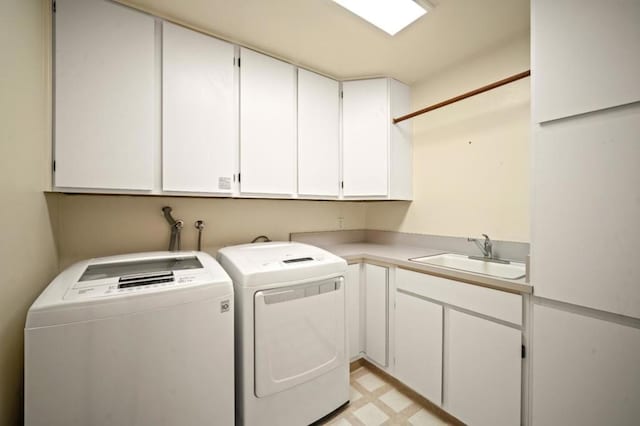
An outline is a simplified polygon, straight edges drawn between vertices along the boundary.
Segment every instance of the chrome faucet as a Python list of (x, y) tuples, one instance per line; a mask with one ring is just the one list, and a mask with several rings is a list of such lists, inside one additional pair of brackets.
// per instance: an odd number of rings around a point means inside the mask
[(493, 245), (491, 240), (487, 234), (481, 234), (484, 238), (484, 242), (482, 244), (478, 239), (469, 237), (468, 240), (470, 242), (474, 242), (482, 252), (485, 259), (493, 259)]
[(471, 259), (481, 260), (489, 262), (499, 263), (504, 264), (510, 264), (510, 261), (501, 259), (494, 257), (493, 250), (493, 243), (487, 234), (482, 234), (485, 240), (481, 243), (479, 239), (469, 237), (467, 240), (470, 242), (474, 242), (482, 252), (484, 256), (467, 256)]

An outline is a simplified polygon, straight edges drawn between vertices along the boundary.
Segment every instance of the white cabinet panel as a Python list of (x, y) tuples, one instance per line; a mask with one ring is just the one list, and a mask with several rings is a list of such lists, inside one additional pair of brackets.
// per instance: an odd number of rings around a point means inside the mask
[(534, 134), (533, 154), (534, 158), (531, 257), (531, 281), (538, 296), (640, 318), (640, 264), (637, 260), (637, 245), (640, 240), (640, 149), (640, 105), (542, 126)]
[(583, 426), (610, 425), (636, 425), (640, 416), (640, 370), (637, 365), (640, 352), (640, 333), (639, 329), (600, 320), (544, 306), (535, 305), (533, 320), (533, 425), (579, 425)]
[(162, 56), (163, 88), (163, 190), (170, 191), (212, 192), (231, 193), (237, 152), (237, 114), (234, 108), (235, 103), (234, 68), (234, 49), (233, 45), (164, 21), (163, 26), (163, 52)]
[(240, 86), (240, 142), (241, 192), (260, 194), (292, 194), (296, 192), (296, 90), (295, 69), (292, 65), (252, 51), (241, 48)]
[[(390, 169), (389, 196), (391, 199), (412, 200), (413, 164), (412, 157), (413, 153), (412, 142), (412, 131), (411, 120), (407, 120), (397, 124), (390, 123)], [(392, 79), (389, 80), (390, 114), (390, 118), (400, 117), (411, 112), (411, 94), (409, 86)]]
[(357, 358), (364, 349), (361, 327), (360, 315), (361, 311), (361, 291), (360, 274), (361, 264), (348, 265), (347, 272), (345, 279), (346, 316), (349, 358), (352, 359)]
[(339, 125), (340, 121), (339, 100), (339, 82), (299, 68), (298, 73), (298, 193), (305, 195), (328, 196), (335, 197), (339, 196), (339, 172), (340, 142)]
[(396, 288), (446, 303), (519, 325), (522, 325), (522, 296), (520, 295), (469, 284), (448, 279), (398, 268), (396, 275)]
[(381, 366), (387, 366), (387, 357), (388, 353), (387, 348), (388, 301), (388, 269), (380, 266), (365, 264), (365, 335), (365, 350), (367, 357)]
[(398, 379), (437, 405), (442, 405), (442, 355), (443, 333), (443, 306), (397, 291), (396, 296), (395, 323), (395, 374)]
[(449, 309), (445, 313), (445, 387), (444, 406), (446, 410), (467, 424), (481, 426), (511, 426), (520, 424), (521, 390), (521, 331), (516, 329)]
[(56, 187), (107, 189), (152, 190), (154, 180), (154, 156), (159, 144), (156, 113), (154, 106), (157, 82), (155, 69), (155, 22), (153, 17), (107, 1), (57, 0), (55, 18), (55, 152), (56, 169), (54, 182)]
[(541, 122), (629, 103), (640, 101), (640, 85), (637, 80), (640, 73), (640, 50), (638, 44), (640, 37), (640, 2), (636, 0), (619, 0), (603, 2), (596, 0), (565, 0), (560, 2), (552, 0), (533, 0), (532, 5), (532, 64), (534, 121)]
[(388, 79), (369, 79), (371, 80), (348, 81), (343, 83), (343, 179), (344, 183), (343, 196), (384, 196), (388, 194), (388, 162), (389, 114)]

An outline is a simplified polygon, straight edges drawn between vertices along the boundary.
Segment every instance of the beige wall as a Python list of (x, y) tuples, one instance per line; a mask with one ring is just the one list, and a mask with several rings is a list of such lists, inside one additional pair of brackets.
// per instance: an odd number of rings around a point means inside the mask
[(3, 0), (0, 6), (0, 113), (0, 198), (2, 202), (0, 209), (0, 304), (0, 425), (16, 425), (21, 417), (23, 356), (23, 330), (26, 312), (29, 306), (57, 271), (56, 253), (45, 196), (42, 191), (47, 181), (47, 165), (50, 151), (48, 93), (46, 33), (47, 29), (45, 3), (39, 0)]
[(213, 254), (221, 246), (249, 242), (256, 236), (265, 234), (273, 240), (288, 240), (290, 232), (348, 229), (360, 229), (364, 227), (367, 203), (307, 201), (187, 198), (73, 195), (60, 195), (52, 196), (51, 204), (56, 204), (59, 213), (56, 218), (61, 268), (76, 261), (90, 257), (149, 250), (166, 250), (169, 239), (169, 227), (162, 215), (161, 208), (167, 204), (173, 208), (174, 217), (185, 222), (182, 238), (182, 249), (195, 249), (197, 236), (193, 223), (199, 219), (204, 220), (203, 250)]
[[(403, 202), (369, 204), (367, 215), (367, 228), (463, 237), (485, 233), (496, 239), (529, 242), (529, 179), (530, 83), (528, 78), (429, 113), (413, 119), (414, 143), (414, 200), (411, 204)], [(529, 35), (519, 38), (448, 70), (429, 80), (412, 87), (413, 106), (418, 109), (441, 101), (519, 72), (529, 69)]]

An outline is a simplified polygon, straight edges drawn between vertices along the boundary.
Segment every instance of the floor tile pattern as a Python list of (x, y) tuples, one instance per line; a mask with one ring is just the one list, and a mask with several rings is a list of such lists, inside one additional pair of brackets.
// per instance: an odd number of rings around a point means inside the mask
[(404, 393), (365, 365), (350, 373), (350, 403), (331, 417), (318, 424), (336, 426), (397, 426), (402, 425), (425, 426), (442, 426), (448, 424), (435, 414), (430, 412), (427, 407), (423, 406), (419, 400), (412, 399), (410, 395)]

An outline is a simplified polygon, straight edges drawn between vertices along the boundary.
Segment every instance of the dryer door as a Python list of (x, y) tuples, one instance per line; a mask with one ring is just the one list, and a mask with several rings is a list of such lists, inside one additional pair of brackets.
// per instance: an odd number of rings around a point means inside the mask
[(345, 363), (345, 306), (343, 277), (323, 281), (264, 291), (255, 292), (255, 393), (257, 397), (264, 397), (284, 390), (313, 379)]

